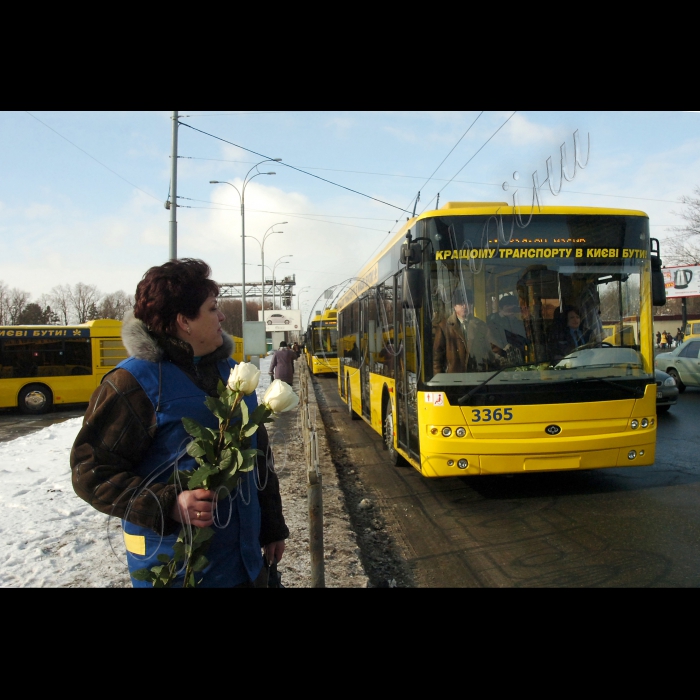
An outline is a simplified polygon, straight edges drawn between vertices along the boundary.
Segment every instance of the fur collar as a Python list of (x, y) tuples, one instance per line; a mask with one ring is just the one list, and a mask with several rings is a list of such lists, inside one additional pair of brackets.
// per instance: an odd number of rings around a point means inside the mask
[[(176, 345), (192, 358), (192, 349), (188, 344), (168, 336), (160, 337), (149, 331), (146, 325), (140, 320), (135, 318), (132, 311), (128, 311), (124, 316), (122, 327), (122, 341), (129, 355), (134, 357), (152, 362), (159, 362), (166, 359), (166, 355), (172, 355), (172, 349), (166, 345)], [(234, 348), (234, 343), (230, 336), (223, 332), (223, 345), (215, 351), (206, 357), (216, 361), (231, 356)]]

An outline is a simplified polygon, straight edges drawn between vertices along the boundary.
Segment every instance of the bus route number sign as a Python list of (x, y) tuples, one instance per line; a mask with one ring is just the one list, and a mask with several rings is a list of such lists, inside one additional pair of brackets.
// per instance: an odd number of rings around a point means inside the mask
[(472, 423), (496, 421), (509, 421), (513, 419), (512, 408), (498, 408), (492, 409), (486, 408), (476, 409), (472, 409)]

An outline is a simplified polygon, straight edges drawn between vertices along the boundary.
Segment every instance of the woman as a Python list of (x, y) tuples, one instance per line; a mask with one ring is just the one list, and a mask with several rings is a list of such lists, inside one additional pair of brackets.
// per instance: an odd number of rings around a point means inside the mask
[(278, 379), (285, 382), (291, 386), (293, 385), (294, 361), (299, 357), (293, 350), (288, 347), (286, 341), (281, 341), (279, 348), (275, 353), (269, 367), (269, 372), (271, 379)]
[[(244, 474), (236, 496), (214, 502), (214, 492), (202, 489), (183, 491), (167, 481), (175, 469), (194, 469), (197, 463), (184, 451), (189, 437), (182, 424), (183, 416), (195, 419), (207, 427), (218, 429), (218, 421), (205, 405), (206, 396), (216, 396), (219, 378), (225, 381), (235, 363), (230, 357), (234, 343), (220, 326), (225, 317), (217, 307), (218, 285), (209, 278), (210, 268), (201, 260), (181, 259), (147, 270), (136, 291), (133, 316), (124, 319), (122, 338), (130, 357), (108, 374), (93, 395), (70, 456), (75, 492), (99, 511), (122, 518), (129, 572), (157, 565), (159, 553), (171, 556), (182, 522), (197, 528), (213, 526), (215, 533), (208, 553), (209, 565), (200, 573), (203, 587), (266, 587), (266, 574), (261, 547), (269, 564), (281, 559), (289, 532), (282, 516), (281, 499), (264, 426), (257, 431), (257, 446), (268, 456), (258, 459), (257, 471)], [(245, 398), (250, 411), (258, 404), (254, 393)], [(131, 579), (135, 587), (148, 587), (152, 584)]]
[(576, 307), (569, 306), (565, 308), (565, 313), (566, 325), (556, 324), (550, 337), (550, 356), (553, 362), (557, 362), (578, 348), (589, 342), (589, 332), (581, 330), (581, 317), (579, 311)]

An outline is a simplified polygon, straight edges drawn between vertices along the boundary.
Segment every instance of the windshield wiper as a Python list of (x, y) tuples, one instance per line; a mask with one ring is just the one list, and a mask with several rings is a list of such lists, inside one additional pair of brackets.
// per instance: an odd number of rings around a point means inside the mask
[(500, 368), (489, 377), (473, 388), (466, 394), (457, 400), (457, 405), (467, 405), (471, 397), (480, 389), (501, 373), (506, 370), (532, 366), (532, 363), (525, 363), (527, 364), (505, 366)]
[(602, 382), (623, 390), (636, 396), (641, 398), (644, 394), (644, 391), (639, 387), (634, 387), (634, 388), (616, 383), (607, 378), (601, 377), (587, 377), (585, 378), (577, 378), (566, 381), (567, 383), (598, 382)]

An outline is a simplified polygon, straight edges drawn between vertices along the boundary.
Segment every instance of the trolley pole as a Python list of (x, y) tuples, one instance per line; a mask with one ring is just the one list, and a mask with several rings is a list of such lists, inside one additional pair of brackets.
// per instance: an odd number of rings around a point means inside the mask
[(177, 171), (178, 129), (178, 111), (173, 111), (172, 120), (172, 142), (171, 165), (171, 194), (170, 211), (169, 234), (169, 257), (171, 261), (177, 259), (177, 220), (176, 216), (177, 202)]

